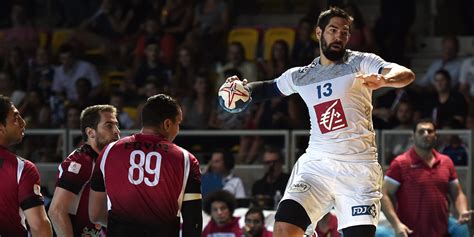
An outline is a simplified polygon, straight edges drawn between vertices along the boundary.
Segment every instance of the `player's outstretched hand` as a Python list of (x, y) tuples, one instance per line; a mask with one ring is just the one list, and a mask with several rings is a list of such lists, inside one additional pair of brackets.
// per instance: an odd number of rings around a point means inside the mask
[[(226, 80), (226, 82), (231, 82), (236, 80), (240, 80), (237, 76), (233, 75), (235, 76), (228, 77)], [(242, 81), (244, 86), (246, 86), (248, 82), (248, 81), (247, 79), (243, 79)]]
[(375, 90), (385, 86), (386, 82), (386, 80), (384, 76), (380, 74), (370, 73), (372, 74), (362, 74), (356, 75), (356, 79), (358, 80), (362, 80), (363, 81), (363, 85), (370, 89)]
[(413, 231), (407, 227), (407, 226), (402, 223), (401, 222), (398, 226), (397, 225), (395, 229), (396, 235), (396, 237), (408, 237), (409, 235), (409, 234), (413, 233)]
[(463, 224), (469, 222), (471, 218), (471, 216), (474, 212), (474, 210), (468, 210), (463, 212), (459, 214), (458, 222), (459, 224)]

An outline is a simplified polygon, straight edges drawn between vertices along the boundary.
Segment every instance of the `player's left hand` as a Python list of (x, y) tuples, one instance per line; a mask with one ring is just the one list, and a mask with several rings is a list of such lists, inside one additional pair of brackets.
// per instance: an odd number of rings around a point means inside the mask
[(362, 74), (356, 75), (356, 79), (358, 80), (362, 80), (363, 81), (363, 85), (370, 89), (375, 90), (385, 86), (386, 82), (386, 80), (384, 76), (380, 74), (370, 73), (372, 74)]
[(474, 210), (468, 210), (466, 211), (465, 211), (459, 214), (458, 222), (459, 224), (463, 224), (469, 222), (471, 218), (471, 216), (474, 212)]

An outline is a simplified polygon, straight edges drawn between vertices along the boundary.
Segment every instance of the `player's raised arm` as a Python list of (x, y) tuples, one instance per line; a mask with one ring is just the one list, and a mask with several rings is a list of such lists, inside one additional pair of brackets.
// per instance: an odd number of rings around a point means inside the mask
[(390, 63), (382, 69), (380, 74), (374, 74), (376, 73), (362, 75), (358, 75), (357, 78), (364, 81), (364, 85), (373, 90), (378, 89), (382, 87), (391, 87), (400, 88), (406, 86), (415, 80), (415, 74), (409, 69), (403, 66), (399, 65), (395, 63)]

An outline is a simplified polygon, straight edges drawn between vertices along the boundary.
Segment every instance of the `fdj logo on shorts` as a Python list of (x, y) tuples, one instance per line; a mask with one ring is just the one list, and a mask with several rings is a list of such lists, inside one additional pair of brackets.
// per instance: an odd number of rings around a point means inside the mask
[(375, 218), (377, 215), (376, 205), (374, 204), (370, 205), (368, 205), (352, 206), (352, 216), (366, 215), (370, 215)]

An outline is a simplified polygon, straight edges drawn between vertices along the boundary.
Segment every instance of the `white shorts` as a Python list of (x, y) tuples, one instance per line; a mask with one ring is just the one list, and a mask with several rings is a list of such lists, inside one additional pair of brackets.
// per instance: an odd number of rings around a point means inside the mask
[(313, 224), (318, 221), (328, 212), (334, 207), (338, 221), (338, 231), (351, 226), (364, 225), (377, 225), (381, 208), (380, 200), (382, 196), (382, 187), (383, 175), (382, 168), (376, 160), (370, 161), (344, 161), (332, 159), (325, 157), (323, 153), (314, 153), (312, 152), (303, 154), (296, 163), (294, 167), (284, 195), (282, 201), (286, 199), (294, 200), (301, 204), (306, 211)]

